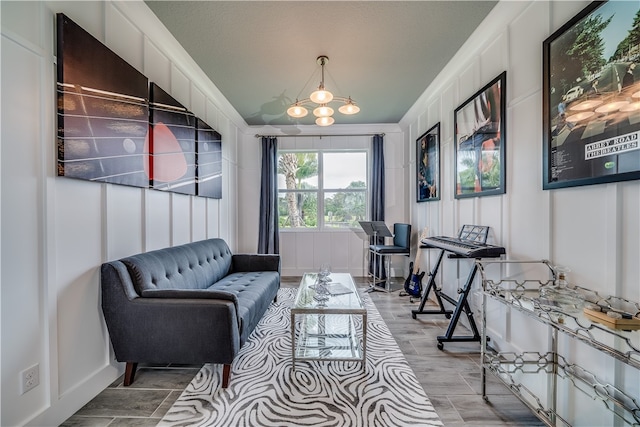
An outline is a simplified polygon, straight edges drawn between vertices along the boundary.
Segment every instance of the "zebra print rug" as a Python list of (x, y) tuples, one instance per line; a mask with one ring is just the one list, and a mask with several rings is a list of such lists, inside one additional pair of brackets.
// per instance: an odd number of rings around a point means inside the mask
[(222, 365), (213, 364), (205, 365), (162, 419), (158, 426), (201, 426), (250, 427), (265, 426), (363, 427), (367, 426), (394, 427), (443, 426), (437, 414), (369, 296), (365, 292), (363, 299), (368, 312), (366, 373), (362, 370), (359, 362), (343, 361), (298, 361), (293, 371), (291, 359), (290, 310), (297, 288), (281, 288), (278, 295), (278, 301), (271, 306), (234, 361), (228, 389), (221, 388)]

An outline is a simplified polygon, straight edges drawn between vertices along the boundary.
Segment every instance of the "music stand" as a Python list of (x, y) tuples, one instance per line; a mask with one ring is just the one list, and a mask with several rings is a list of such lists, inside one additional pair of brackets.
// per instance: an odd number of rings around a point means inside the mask
[[(389, 229), (383, 221), (358, 221), (364, 231), (369, 237), (373, 237), (374, 244), (377, 244), (377, 237), (393, 237), (393, 235)], [(376, 281), (377, 273), (377, 258), (378, 257), (374, 256), (373, 263), (373, 268), (372, 283), (369, 291), (375, 290)], [(386, 281), (390, 278), (386, 278), (385, 281)], [(381, 279), (379, 282), (383, 282)]]
[(364, 255), (368, 252), (368, 248), (370, 244), (370, 240), (369, 236), (365, 233), (361, 227), (350, 227), (351, 230), (362, 240), (363, 244), (363, 268), (362, 273), (365, 278), (367, 275), (366, 256)]

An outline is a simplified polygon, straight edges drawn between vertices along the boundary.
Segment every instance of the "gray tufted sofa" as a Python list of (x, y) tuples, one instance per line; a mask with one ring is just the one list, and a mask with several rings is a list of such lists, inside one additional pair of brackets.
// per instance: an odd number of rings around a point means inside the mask
[(280, 282), (280, 255), (232, 254), (224, 239), (209, 239), (183, 245), (152, 251), (105, 263), (101, 267), (102, 309), (117, 361), (126, 362), (124, 385), (128, 387), (133, 381), (138, 363), (168, 363), (191, 364), (214, 363), (223, 364), (223, 388), (228, 386), (231, 363), (272, 302), (276, 300)]

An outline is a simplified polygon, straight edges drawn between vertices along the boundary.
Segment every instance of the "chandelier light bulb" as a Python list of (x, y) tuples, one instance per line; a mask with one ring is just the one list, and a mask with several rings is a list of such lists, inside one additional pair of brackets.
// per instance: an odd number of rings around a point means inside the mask
[(290, 116), (296, 118), (300, 118), (305, 117), (308, 113), (307, 109), (297, 103), (288, 108), (287, 113)]
[(332, 118), (334, 117), (326, 116), (324, 117), (320, 117), (316, 119), (316, 125), (321, 126), (329, 126), (331, 125), (336, 121)]
[(310, 97), (311, 101), (312, 101), (317, 104), (325, 104), (331, 102), (333, 99), (333, 94), (330, 92), (324, 89), (325, 88), (321, 85), (317, 90), (311, 93)]
[(334, 111), (332, 108), (325, 105), (321, 105), (313, 110), (313, 114), (317, 117), (328, 117), (333, 115)]
[(347, 103), (339, 107), (339, 111), (343, 114), (348, 115), (357, 114), (360, 110), (360, 108), (356, 105), (353, 102), (349, 96)]

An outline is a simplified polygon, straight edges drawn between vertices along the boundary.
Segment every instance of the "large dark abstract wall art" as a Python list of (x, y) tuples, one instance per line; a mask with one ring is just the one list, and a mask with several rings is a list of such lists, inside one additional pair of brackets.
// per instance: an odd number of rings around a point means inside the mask
[(150, 155), (150, 160), (146, 168), (150, 178), (152, 188), (192, 195), (196, 195), (196, 129), (195, 116), (157, 85), (151, 82), (150, 91), (150, 131), (145, 144), (145, 149)]
[(62, 176), (148, 188), (149, 181), (143, 169), (143, 148), (148, 126), (148, 79), (64, 15), (57, 14), (58, 37), (57, 41), (58, 61), (58, 174)]
[(222, 197), (222, 159), (221, 136), (218, 132), (214, 130), (202, 120), (197, 119), (197, 161), (198, 165), (197, 180), (197, 194), (201, 196), (219, 199)]
[(57, 22), (58, 176), (147, 188), (220, 199), (222, 191), (222, 164), (221, 135), (183, 106), (155, 83), (150, 84), (146, 77), (63, 14), (57, 14)]

